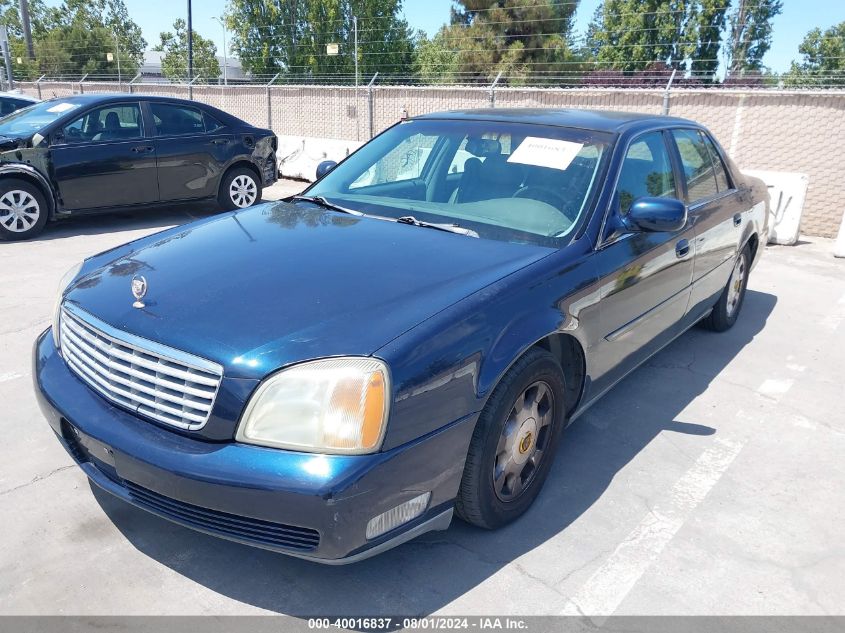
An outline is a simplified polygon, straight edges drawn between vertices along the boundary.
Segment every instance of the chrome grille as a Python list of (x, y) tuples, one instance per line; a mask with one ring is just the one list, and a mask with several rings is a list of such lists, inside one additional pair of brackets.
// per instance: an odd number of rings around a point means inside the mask
[(222, 376), (222, 369), (219, 365), (198, 357), (119, 331), (71, 304), (66, 304), (61, 308), (60, 333), (62, 355), (72, 371), (90, 387), (106, 398), (134, 412), (160, 422), (185, 429), (194, 430), (202, 427), (210, 415)]

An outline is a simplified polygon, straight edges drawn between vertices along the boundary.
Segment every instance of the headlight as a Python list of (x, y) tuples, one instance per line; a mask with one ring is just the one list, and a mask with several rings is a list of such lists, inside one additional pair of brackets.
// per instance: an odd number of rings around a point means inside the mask
[(249, 401), (236, 435), (238, 442), (310, 452), (354, 454), (374, 452), (381, 446), (388, 416), (390, 392), (389, 373), (385, 364), (377, 359), (358, 357), (345, 357), (306, 362), (281, 371), (266, 379)]
[(55, 300), (53, 316), (52, 331), (55, 346), (58, 350), (60, 347), (60, 334), (59, 327), (60, 321), (61, 307), (65, 292), (70, 284), (76, 277), (83, 266), (83, 262), (79, 262), (64, 274), (59, 284), (57, 295)]

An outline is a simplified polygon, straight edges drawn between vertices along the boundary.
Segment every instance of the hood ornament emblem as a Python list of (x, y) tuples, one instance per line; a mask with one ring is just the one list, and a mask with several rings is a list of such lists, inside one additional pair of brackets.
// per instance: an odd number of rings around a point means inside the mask
[(145, 307), (143, 300), (147, 292), (148, 284), (144, 276), (136, 275), (131, 279), (131, 290), (133, 295), (136, 300), (133, 304), (133, 308), (141, 309)]

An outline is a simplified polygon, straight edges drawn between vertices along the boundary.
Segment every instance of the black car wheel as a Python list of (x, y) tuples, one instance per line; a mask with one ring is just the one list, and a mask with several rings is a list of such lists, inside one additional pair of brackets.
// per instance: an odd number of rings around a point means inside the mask
[(464, 520), (480, 527), (492, 529), (513, 521), (527, 510), (538, 494), (547, 476), (565, 417), (563, 372), (557, 360), (547, 351), (535, 348), (524, 354), (505, 375), (492, 393), (479, 418), (471, 442), (456, 503), (456, 513)]
[(48, 207), (44, 196), (38, 187), (24, 180), (8, 178), (0, 181), (0, 239), (11, 241), (16, 240), (23, 240), (33, 237), (42, 231), (48, 219)]
[(260, 202), (262, 193), (261, 186), (255, 172), (247, 168), (236, 168), (226, 173), (221, 182), (218, 198), (219, 205), (228, 211), (240, 208), (246, 208)]
[(738, 255), (730, 278), (720, 297), (709, 316), (701, 322), (704, 327), (713, 331), (722, 332), (731, 328), (737, 319), (743, 304), (746, 291), (751, 260), (750, 246), (746, 246)]

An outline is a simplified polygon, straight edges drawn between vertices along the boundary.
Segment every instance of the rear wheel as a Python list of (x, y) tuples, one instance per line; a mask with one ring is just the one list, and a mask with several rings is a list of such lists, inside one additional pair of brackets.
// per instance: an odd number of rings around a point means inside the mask
[(517, 361), (499, 383), (481, 413), (472, 438), (456, 503), (456, 513), (464, 520), (480, 527), (492, 529), (513, 521), (526, 511), (537, 496), (548, 474), (564, 419), (564, 378), (559, 363), (549, 352), (535, 347)]
[(704, 327), (713, 331), (722, 332), (731, 328), (737, 320), (743, 304), (746, 291), (751, 259), (750, 247), (746, 246), (737, 257), (731, 276), (719, 299), (715, 305), (710, 315), (701, 322)]
[(43, 194), (38, 187), (25, 180), (9, 178), (0, 180), (0, 239), (9, 241), (30, 239), (42, 231), (48, 219), (48, 207)]
[(248, 207), (260, 202), (262, 193), (260, 182), (254, 171), (248, 168), (242, 167), (233, 169), (226, 173), (221, 182), (220, 189), (218, 195), (218, 202), (224, 210), (231, 210)]

